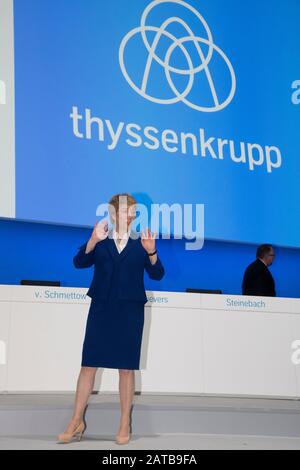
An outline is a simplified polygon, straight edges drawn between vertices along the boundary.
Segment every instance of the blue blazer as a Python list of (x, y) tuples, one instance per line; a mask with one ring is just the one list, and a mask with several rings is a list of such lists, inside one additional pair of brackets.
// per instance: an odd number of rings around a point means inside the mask
[(129, 237), (125, 247), (119, 254), (114, 239), (108, 237), (98, 242), (93, 250), (86, 255), (85, 252), (87, 242), (80, 246), (78, 252), (73, 259), (74, 266), (77, 268), (86, 268), (94, 265), (94, 273), (92, 281), (87, 293), (87, 295), (93, 299), (106, 299), (108, 295), (113, 272), (115, 266), (119, 271), (117, 291), (118, 289), (119, 299), (135, 300), (147, 303), (147, 298), (144, 285), (144, 270), (146, 270), (150, 278), (156, 280), (162, 279), (165, 273), (164, 268), (158, 256), (155, 265), (151, 264), (150, 259), (146, 251), (142, 246), (140, 237), (136, 239)]

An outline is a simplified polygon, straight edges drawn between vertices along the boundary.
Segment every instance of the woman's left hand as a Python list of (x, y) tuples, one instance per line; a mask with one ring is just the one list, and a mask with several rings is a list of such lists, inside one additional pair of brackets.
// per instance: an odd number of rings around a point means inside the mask
[(141, 237), (141, 241), (142, 245), (147, 252), (147, 253), (151, 253), (155, 251), (155, 244), (156, 232), (151, 233), (149, 229), (149, 227), (141, 232), (142, 236)]

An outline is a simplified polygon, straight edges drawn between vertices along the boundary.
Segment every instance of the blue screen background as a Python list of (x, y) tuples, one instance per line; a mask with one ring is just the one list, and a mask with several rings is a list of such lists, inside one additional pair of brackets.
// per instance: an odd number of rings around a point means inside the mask
[[(26, 0), (14, 0), (15, 39), (16, 165), (16, 219), (50, 222), (69, 225), (90, 226), (96, 221), (95, 211), (98, 205), (109, 200), (114, 193), (131, 192), (141, 202), (195, 204), (205, 204), (205, 237), (210, 239), (256, 243), (268, 241), (278, 245), (300, 247), (299, 199), (300, 155), (299, 132), (300, 108), (291, 103), (291, 83), (300, 76), (299, 32), (300, 3), (296, 1), (258, 0), (241, 2), (236, 0), (189, 1), (204, 17), (211, 30), (214, 42), (229, 58), (236, 75), (236, 91), (231, 103), (219, 112), (205, 113), (192, 109), (181, 102), (170, 105), (162, 105), (145, 100), (129, 86), (121, 72), (118, 55), (121, 41), (128, 32), (139, 25), (141, 16), (149, 1), (139, 0), (102, 2), (98, 0)], [(246, 164), (234, 163), (227, 154), (220, 160), (188, 154), (166, 152), (162, 147), (154, 151), (143, 147), (128, 146), (125, 133), (114, 150), (108, 150), (108, 140), (99, 141), (94, 127), (91, 140), (74, 136), (70, 114), (74, 105), (81, 114), (89, 108), (93, 116), (109, 120), (115, 129), (120, 122), (138, 124), (142, 127), (153, 126), (161, 132), (165, 129), (196, 134), (203, 128), (208, 139), (212, 136), (242, 142), (278, 146), (282, 155), (282, 166), (268, 173), (264, 164), (251, 172)], [(137, 39), (128, 48), (127, 62), (130, 70), (137, 80), (141, 80), (147, 58), (146, 50)], [(228, 75), (223, 62), (215, 57), (209, 65), (219, 96), (226, 96)], [(148, 92), (164, 97), (173, 96), (162, 77), (159, 67), (153, 66)], [(162, 17), (180, 14), (177, 4), (164, 4), (160, 12), (153, 11), (149, 16), (149, 23), (158, 27)], [(190, 98), (202, 104), (210, 104), (210, 95), (202, 76)], [(200, 28), (193, 15), (186, 14), (185, 20), (205, 38), (205, 30)], [(186, 65), (181, 54), (173, 54), (178, 66)], [(180, 86), (184, 81), (180, 77), (174, 80)]]

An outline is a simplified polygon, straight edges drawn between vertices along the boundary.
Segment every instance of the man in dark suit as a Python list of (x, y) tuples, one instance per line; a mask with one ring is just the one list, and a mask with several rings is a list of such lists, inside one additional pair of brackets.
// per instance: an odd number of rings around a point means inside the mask
[(273, 262), (275, 255), (274, 250), (272, 245), (268, 244), (263, 244), (258, 247), (256, 255), (257, 259), (247, 267), (246, 272), (245, 270), (242, 286), (242, 291), (243, 295), (266, 296), (276, 296), (275, 283), (272, 275), (268, 268)]

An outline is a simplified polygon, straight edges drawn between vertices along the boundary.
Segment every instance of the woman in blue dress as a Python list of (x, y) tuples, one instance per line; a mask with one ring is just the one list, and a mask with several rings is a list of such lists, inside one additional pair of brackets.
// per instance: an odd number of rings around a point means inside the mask
[(160, 280), (164, 275), (164, 268), (158, 256), (155, 246), (156, 233), (151, 233), (147, 227), (140, 235), (130, 229), (130, 225), (136, 216), (135, 208), (136, 200), (129, 194), (124, 193), (113, 196), (109, 202), (109, 211), (113, 229), (109, 231), (107, 221), (103, 220), (95, 225), (90, 239), (82, 245), (73, 260), (75, 267), (86, 268), (94, 265), (94, 274), (87, 295), (92, 297), (87, 320), (82, 352), (81, 370), (78, 378), (73, 416), (65, 432), (58, 436), (59, 442), (70, 442), (75, 436), (80, 439), (85, 430), (84, 413), (89, 397), (93, 389), (97, 367), (119, 369), (119, 387), (121, 414), (120, 425), (116, 438), (116, 443), (125, 444), (129, 442), (131, 430), (131, 410), (135, 387), (134, 370), (139, 370), (140, 356), (144, 322), (144, 306), (147, 301), (144, 285), (144, 269), (151, 279)]

